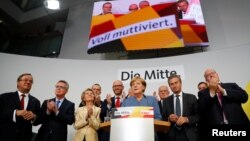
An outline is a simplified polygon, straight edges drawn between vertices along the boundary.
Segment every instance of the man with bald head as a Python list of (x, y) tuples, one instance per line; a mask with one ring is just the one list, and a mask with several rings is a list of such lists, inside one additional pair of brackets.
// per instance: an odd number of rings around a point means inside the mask
[(145, 0), (144, 0), (140, 2), (139, 5), (140, 9), (150, 6), (150, 5), (149, 1)]
[(205, 124), (212, 125), (228, 124), (231, 125), (244, 125), (249, 123), (249, 121), (241, 105), (243, 103), (247, 102), (248, 98), (248, 96), (245, 90), (244, 90), (235, 83), (223, 83), (220, 81), (219, 74), (213, 69), (210, 68), (205, 70), (204, 75), (205, 79), (208, 84), (208, 88), (202, 91), (199, 91), (198, 95), (199, 97), (199, 104), (201, 115)]
[(139, 8), (137, 4), (130, 4), (129, 7), (129, 12), (133, 12), (138, 10)]
[(109, 110), (112, 110), (110, 109), (120, 107), (123, 99), (123, 88), (124, 90), (123, 82), (120, 80), (115, 80), (113, 83), (112, 88), (115, 95), (112, 98), (110, 94), (107, 95), (107, 97), (104, 102), (106, 103)]
[[(123, 96), (123, 92), (124, 88), (123, 82), (119, 80), (115, 80), (112, 85), (113, 93), (114, 91), (114, 95), (112, 98), (111, 94), (107, 94), (106, 99), (105, 98), (104, 102), (107, 107), (107, 112), (106, 116), (107, 119), (110, 118), (110, 115), (112, 108), (116, 108), (120, 107), (123, 100), (124, 97), (125, 99), (125, 96)], [(110, 139), (110, 132), (104, 131), (102, 131), (101, 139), (98, 140), (105, 141), (109, 141)]]

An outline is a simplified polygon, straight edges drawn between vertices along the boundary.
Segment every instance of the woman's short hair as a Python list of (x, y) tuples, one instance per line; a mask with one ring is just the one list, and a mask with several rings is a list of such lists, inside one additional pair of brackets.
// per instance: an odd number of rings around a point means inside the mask
[[(82, 92), (81, 96), (81, 100), (83, 105), (87, 105), (86, 104), (84, 100), (85, 95), (87, 91), (91, 91), (93, 94), (94, 96), (94, 93), (92, 89), (90, 88), (88, 88)], [(93, 103), (95, 100), (95, 95), (94, 98)]]
[(132, 86), (132, 84), (136, 81), (140, 81), (145, 88), (144, 90), (145, 92), (146, 86), (147, 85), (145, 80), (142, 78), (138, 76), (134, 77), (130, 82), (130, 86)]

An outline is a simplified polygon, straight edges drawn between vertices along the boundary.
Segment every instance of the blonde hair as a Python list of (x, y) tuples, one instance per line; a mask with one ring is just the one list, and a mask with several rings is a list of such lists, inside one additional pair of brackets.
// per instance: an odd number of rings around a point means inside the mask
[[(87, 91), (91, 91), (93, 94), (94, 96), (94, 93), (92, 89), (90, 88), (88, 88), (82, 92), (81, 96), (81, 100), (83, 105), (87, 105), (86, 104), (84, 100), (85, 95)], [(93, 104), (95, 100), (95, 95), (94, 97)]]
[(130, 82), (130, 86), (132, 87), (132, 84), (136, 81), (140, 81), (145, 88), (144, 90), (145, 92), (146, 86), (147, 85), (145, 80), (142, 78), (138, 76), (134, 77)]

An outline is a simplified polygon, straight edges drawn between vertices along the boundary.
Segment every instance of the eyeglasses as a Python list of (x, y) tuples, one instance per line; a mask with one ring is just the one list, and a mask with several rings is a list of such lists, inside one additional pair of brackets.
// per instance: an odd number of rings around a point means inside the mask
[(113, 87), (122, 87), (124, 85), (113, 85)]
[(22, 79), (18, 81), (30, 82), (28, 83), (33, 83), (33, 80), (23, 79)]
[(55, 88), (58, 89), (66, 89), (66, 87), (62, 86), (60, 86), (56, 85)]

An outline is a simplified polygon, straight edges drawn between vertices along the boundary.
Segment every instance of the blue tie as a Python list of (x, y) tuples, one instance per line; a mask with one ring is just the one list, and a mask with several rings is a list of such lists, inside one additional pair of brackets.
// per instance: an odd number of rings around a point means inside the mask
[(176, 108), (175, 106), (176, 110), (176, 114), (177, 116), (181, 116), (181, 111), (180, 102), (179, 95), (176, 95)]
[(59, 110), (60, 103), (61, 101), (59, 99), (57, 102), (56, 100), (56, 105)]

